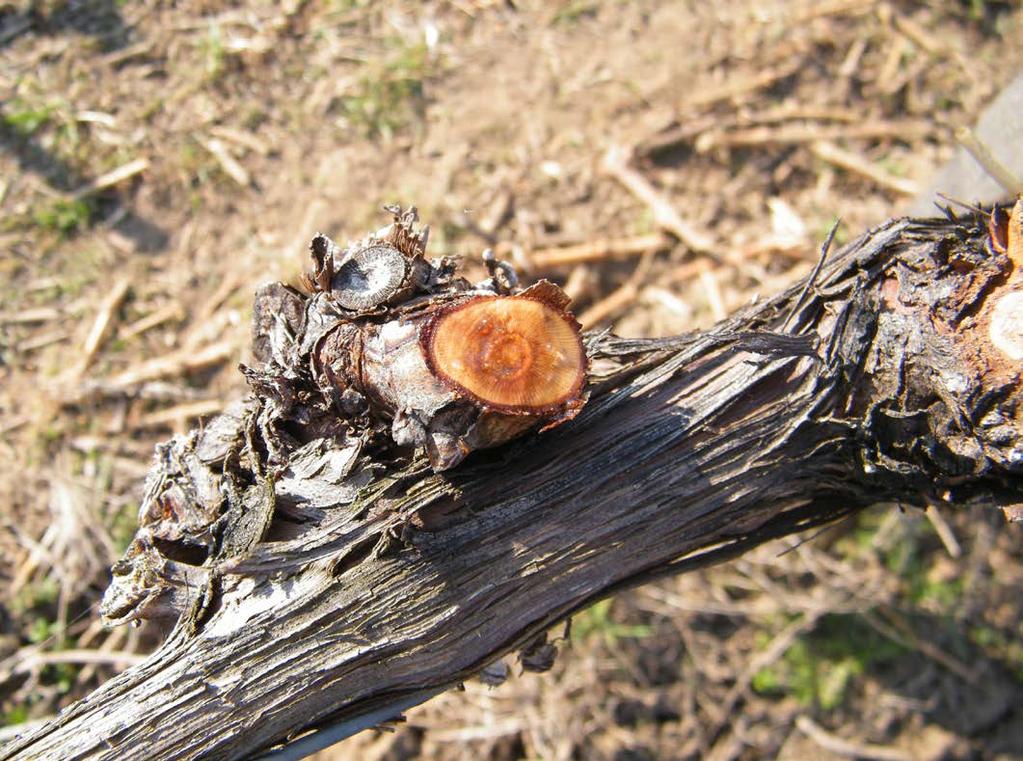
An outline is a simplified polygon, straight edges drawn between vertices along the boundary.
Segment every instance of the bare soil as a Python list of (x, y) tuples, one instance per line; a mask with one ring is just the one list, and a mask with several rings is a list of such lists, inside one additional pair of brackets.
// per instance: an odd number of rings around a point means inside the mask
[[(43, 0), (0, 4), (0, 580), (0, 736), (53, 713), (153, 648), (163, 633), (149, 628), (102, 631), (94, 610), (109, 568), (128, 540), (154, 443), (197, 424), (246, 391), (236, 363), (247, 360), (251, 294), (261, 281), (296, 279), (315, 231), (344, 240), (384, 224), (383, 203), (415, 203), (432, 227), (431, 253), (463, 256), (470, 272), (487, 246), (515, 264), (524, 280), (545, 276), (565, 285), (586, 325), (630, 335), (663, 335), (705, 327), (751, 299), (771, 294), (810, 272), (827, 229), (840, 217), (839, 242), (899, 213), (954, 150), (953, 130), (972, 122), (1023, 65), (1023, 9), (1017, 2), (733, 1), (712, 3), (455, 1), (442, 2), (129, 3)], [(775, 543), (730, 564), (624, 593), (577, 616), (551, 672), (534, 675), (510, 659), (508, 681), (496, 689), (474, 681), (413, 711), (394, 730), (363, 733), (319, 757), (382, 759), (755, 759), (764, 758), (1023, 759), (1023, 637), (1021, 529), (984, 504), (942, 511), (883, 505), (821, 535)], [(627, 188), (614, 157), (626, 155), (627, 166), (712, 245), (704, 251), (668, 231), (650, 203)]]

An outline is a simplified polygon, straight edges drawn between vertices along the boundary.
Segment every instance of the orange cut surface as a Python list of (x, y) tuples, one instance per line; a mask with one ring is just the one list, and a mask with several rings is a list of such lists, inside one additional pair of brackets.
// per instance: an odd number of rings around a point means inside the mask
[(440, 316), (432, 331), (428, 347), (432, 368), (443, 378), (482, 402), (496, 408), (525, 412), (560, 406), (577, 397), (581, 390), (585, 369), (585, 354), (577, 326), (570, 316), (536, 300), (512, 297), (484, 297), (469, 301)]

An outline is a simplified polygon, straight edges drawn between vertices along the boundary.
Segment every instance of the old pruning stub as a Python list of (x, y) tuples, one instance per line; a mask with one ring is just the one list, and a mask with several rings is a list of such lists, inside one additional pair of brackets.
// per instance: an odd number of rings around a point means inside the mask
[(578, 324), (567, 310), (568, 299), (557, 285), (544, 281), (515, 293), (507, 264), (488, 261), (491, 277), (475, 286), (454, 275), (453, 263), (446, 259), (427, 261), (424, 257), (426, 234), (415, 229), (415, 213), (396, 210), (392, 226), (342, 251), (322, 235), (312, 245), (313, 269), (304, 281), (313, 293), (307, 300), (300, 344), (310, 348), (312, 380), (343, 423), (347, 432), (369, 440), (384, 432), (397, 447), (423, 447), (435, 471), (453, 467), (473, 450), (495, 446), (538, 426), (550, 427), (573, 417), (582, 408), (587, 360)]
[(231, 559), (244, 557), (270, 533), (283, 538), (332, 507), (352, 504), (388, 463), (406, 464), (417, 451), (424, 449), (434, 470), (451, 468), (476, 449), (491, 447), (536, 428), (555, 425), (574, 416), (584, 404), (587, 361), (578, 325), (567, 310), (568, 299), (558, 287), (544, 281), (518, 292), (514, 273), (508, 265), (485, 258), (491, 276), (475, 286), (457, 275), (450, 259), (426, 260), (427, 228), (417, 229), (415, 210), (394, 209), (390, 226), (343, 249), (321, 234), (314, 237), (304, 293), (278, 282), (266, 285), (255, 294), (252, 350), (260, 366), (242, 368), (254, 393), (202, 429), (158, 447), (139, 515), (139, 527), (123, 559), (116, 564), (100, 610), (107, 624), (184, 615), (189, 627), (197, 626), (220, 591), (218, 578)]

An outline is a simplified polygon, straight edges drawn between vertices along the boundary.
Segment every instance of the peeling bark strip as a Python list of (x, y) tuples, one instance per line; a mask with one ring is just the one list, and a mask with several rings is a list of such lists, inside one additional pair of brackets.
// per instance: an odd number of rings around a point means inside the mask
[[(315, 243), (312, 299), (275, 285), (257, 296), (255, 341), (266, 367), (246, 371), (254, 394), (206, 428), (159, 448), (146, 493), (136, 543), (116, 569), (103, 609), (109, 620), (181, 616), (169, 640), (144, 663), (111, 680), (40, 730), (0, 752), (3, 759), (244, 759), (315, 727), (374, 714), (470, 677), (501, 654), (528, 645), (530, 663), (543, 667), (553, 651), (537, 639), (549, 626), (619, 588), (731, 557), (763, 541), (836, 519), (878, 501), (980, 501), (1012, 508), (1021, 501), (1020, 360), (991, 340), (992, 323), (1023, 288), (1023, 276), (981, 219), (892, 220), (832, 255), (815, 280), (737, 315), (709, 332), (660, 341), (588, 336), (590, 400), (573, 421), (472, 456), (457, 469), (436, 473), (413, 445), (442, 431), (465, 441), (486, 410), (406, 415), (385, 392), (366, 398), (386, 381), (351, 383), (352, 356), (369, 363), (404, 362), (419, 342), (384, 333), (396, 309), (407, 322), (466, 293), (444, 261), (426, 265), (412, 217), (398, 212), (389, 232), (369, 242), (402, 252), (405, 273), (344, 275), (365, 286), (366, 300), (320, 307), (348, 264), (325, 238)], [(371, 339), (350, 342), (334, 319), (352, 314), (379, 328)], [(495, 263), (490, 284), (492, 295), (508, 295), (515, 285)]]

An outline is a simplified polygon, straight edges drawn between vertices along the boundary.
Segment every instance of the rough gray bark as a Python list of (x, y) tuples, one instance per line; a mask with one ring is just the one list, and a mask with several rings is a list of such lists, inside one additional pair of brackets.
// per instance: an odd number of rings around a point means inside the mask
[(745, 311), (703, 334), (648, 341), (589, 336), (591, 400), (571, 423), (473, 455), (457, 469), (434, 474), (423, 457), (340, 435), (313, 402), (285, 405), (256, 378), (256, 395), (198, 435), (161, 448), (147, 495), (160, 536), (125, 559), (119, 593), (107, 597), (104, 610), (112, 620), (181, 615), (173, 634), (147, 661), (110, 681), (43, 728), (0, 752), (2, 759), (244, 759), (317, 726), (357, 716), (458, 683), (506, 652), (525, 647), (542, 666), (542, 634), (555, 623), (617, 589), (737, 555), (763, 541), (831, 521), (879, 501), (964, 503), (975, 499), (1011, 509), (1021, 498), (1019, 363), (995, 345), (991, 315), (1018, 284), (1012, 260), (990, 243), (983, 219), (893, 220), (831, 255), (812, 281)]

